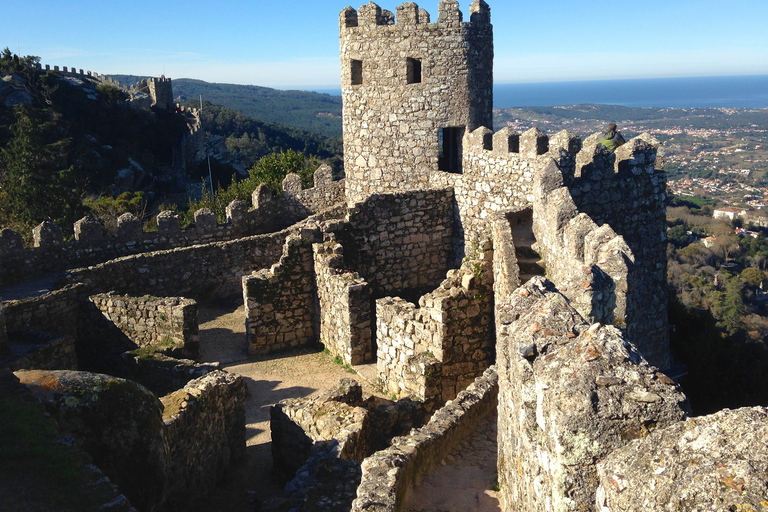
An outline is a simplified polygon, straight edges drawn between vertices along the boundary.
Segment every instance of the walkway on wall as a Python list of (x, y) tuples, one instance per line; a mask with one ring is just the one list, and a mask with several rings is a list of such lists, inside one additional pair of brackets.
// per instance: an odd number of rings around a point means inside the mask
[(443, 460), (434, 470), (422, 476), (420, 482), (409, 495), (403, 510), (409, 512), (499, 512), (500, 508), (497, 496), (497, 436), (497, 417), (495, 413), (482, 420), (472, 437), (461, 441)]

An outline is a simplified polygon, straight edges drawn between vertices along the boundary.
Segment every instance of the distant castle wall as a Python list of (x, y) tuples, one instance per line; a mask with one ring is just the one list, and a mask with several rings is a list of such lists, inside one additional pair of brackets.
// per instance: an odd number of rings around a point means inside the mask
[[(218, 224), (215, 216), (208, 208), (195, 212), (195, 227), (181, 230), (177, 213), (171, 211), (161, 212), (157, 217), (157, 231), (144, 232), (140, 220), (131, 213), (123, 214), (118, 220), (117, 235), (107, 234), (101, 224), (93, 218), (85, 217), (74, 224), (74, 241), (65, 242), (61, 228), (49, 222), (43, 222), (33, 230), (34, 247), (25, 248), (21, 235), (9, 229), (0, 229), (0, 284), (7, 285), (46, 273), (92, 265), (128, 255), (186, 247), (197, 244), (238, 239), (244, 236), (272, 232), (286, 227), (311, 215), (344, 202), (344, 181), (324, 179), (329, 172), (328, 166), (321, 166), (316, 172), (319, 185), (303, 190), (299, 187), (275, 199), (265, 186), (254, 192), (251, 210), (244, 202), (234, 201), (228, 206), (226, 224)], [(294, 174), (285, 179), (291, 181)]]
[(397, 24), (393, 14), (371, 2), (359, 9), (346, 8), (340, 15), (344, 153), (349, 203), (357, 202), (372, 194), (429, 188), (429, 170), (442, 165), (454, 165), (463, 130), (492, 125), (492, 68), (493, 48), (489, 9), (483, 0), (476, 0), (470, 8), (472, 20), (464, 22), (456, 0), (441, 0), (437, 22), (431, 23), (429, 14), (412, 2), (397, 6)]

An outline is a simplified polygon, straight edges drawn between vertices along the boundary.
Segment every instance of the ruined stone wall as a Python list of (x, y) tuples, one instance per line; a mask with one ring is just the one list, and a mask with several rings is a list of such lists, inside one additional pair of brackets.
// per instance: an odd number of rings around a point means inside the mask
[(554, 157), (537, 172), (534, 194), (534, 227), (539, 251), (546, 264), (548, 275), (583, 315), (593, 321), (613, 324), (623, 329), (628, 337), (652, 364), (666, 366), (669, 362), (669, 353), (666, 309), (667, 305), (664, 200), (665, 183), (663, 170), (656, 169), (656, 146), (641, 136), (629, 141), (615, 155), (594, 142), (588, 144), (576, 155), (562, 148), (551, 149), (549, 155)]
[(337, 401), (307, 398), (282, 400), (270, 410), (270, 426), (272, 437), (272, 453), (275, 464), (284, 475), (292, 477), (311, 455), (323, 451), (332, 450), (337, 458), (361, 462), (369, 454), (370, 448), (371, 427), (366, 409)]
[(370, 2), (356, 11), (349, 6), (340, 13), (340, 37), (343, 115), (344, 161), (347, 180), (347, 198), (350, 203), (362, 200), (373, 194), (430, 188), (429, 173), (440, 165), (440, 128), (470, 129), (492, 125), (492, 73), (493, 49), (490, 10), (485, 2), (477, 0), (470, 7), (471, 22), (465, 22), (456, 0), (443, 0), (439, 3), (437, 20), (432, 24), (428, 12), (411, 2), (397, 6), (397, 23), (392, 13)]
[(493, 252), (490, 247), (490, 242), (486, 242), (485, 251), (475, 259), (468, 260), (461, 269), (449, 271), (447, 277), (436, 290), (419, 298), (419, 307), (400, 298), (387, 297), (376, 301), (377, 367), (378, 375), (387, 387), (388, 392), (398, 396), (414, 395), (432, 404), (440, 404), (455, 397), (457, 393), (484, 371), (493, 361), (493, 279), (492, 264)]
[(373, 361), (370, 286), (357, 273), (349, 272), (344, 269), (343, 258), (343, 247), (332, 238), (326, 242), (313, 245), (316, 282), (319, 305), (319, 339), (332, 355), (342, 357), (344, 363), (354, 365)]
[(264, 269), (242, 278), (242, 286), (245, 305), (250, 355), (258, 355), (295, 348), (316, 339), (315, 317), (317, 310), (317, 290), (315, 282), (312, 243), (317, 241), (320, 236), (319, 228), (302, 230), (289, 235), (285, 241), (279, 261), (268, 269)]
[(182, 389), (160, 398), (164, 406), (163, 417), (170, 461), (168, 469), (168, 483), (166, 487), (166, 503), (173, 505), (173, 510), (180, 510), (193, 504), (195, 500), (212, 491), (225, 476), (232, 464), (243, 461), (246, 456), (246, 434), (245, 409), (249, 396), (245, 380), (241, 377), (222, 371), (214, 371), (202, 377), (191, 381)]
[[(597, 463), (615, 449), (684, 418), (688, 402), (671, 379), (646, 362), (632, 344), (614, 327), (587, 323), (552, 284), (542, 277), (535, 277), (516, 291), (509, 302), (497, 309), (497, 369), (499, 377), (499, 482), (501, 489), (502, 511), (594, 510), (597, 488)], [(630, 510), (639, 510), (645, 507), (637, 504)]]
[(496, 408), (498, 389), (497, 375), (493, 369), (488, 369), (453, 400), (437, 411), (426, 425), (413, 431), (410, 435), (392, 439), (392, 446), (365, 459), (362, 464), (363, 476), (352, 508), (352, 512), (393, 512), (400, 509), (408, 492), (416, 483), (418, 477), (440, 462), (445, 454), (463, 438), (472, 434), (480, 420)]
[(0, 358), (0, 365), (7, 363), (12, 370), (77, 370), (79, 366), (76, 348), (75, 339), (70, 335), (54, 335), (38, 332), (27, 332), (25, 333), (17, 333), (10, 342), (9, 348), (12, 353), (8, 359)]
[(346, 227), (336, 235), (344, 247), (345, 266), (351, 271), (355, 271), (371, 284), (375, 297), (410, 289), (435, 287), (442, 281), (452, 259), (451, 242), (454, 223), (453, 214), (453, 194), (451, 190), (430, 190), (384, 195), (376, 195), (348, 209)]
[(7, 331), (32, 329), (57, 334), (65, 334), (76, 337), (78, 332), (78, 312), (79, 304), (78, 297), (84, 290), (83, 285), (72, 285), (37, 297), (5, 302), (4, 308)]
[(148, 296), (134, 297), (109, 294), (101, 294), (90, 297), (90, 301), (129, 338), (139, 347), (151, 347), (163, 352), (195, 359), (199, 352), (199, 341), (197, 315), (197, 304), (194, 300), (181, 298), (160, 298)]
[[(73, 226), (74, 240), (65, 242), (62, 229), (51, 222), (43, 222), (33, 230), (34, 247), (25, 248), (20, 234), (8, 229), (0, 230), (0, 284), (7, 285), (45, 273), (93, 265), (129, 255), (187, 247), (198, 244), (234, 240), (247, 236), (269, 233), (286, 228), (314, 214), (344, 204), (344, 181), (332, 181), (328, 166), (321, 166), (316, 172), (317, 186), (307, 189), (293, 188), (293, 192), (274, 198), (266, 185), (259, 188), (252, 195), (252, 208), (242, 201), (234, 201), (227, 206), (225, 223), (219, 224), (214, 213), (206, 207), (195, 212), (195, 226), (181, 230), (178, 214), (169, 210), (157, 214), (157, 231), (144, 231), (140, 219), (128, 212), (117, 219), (117, 234), (108, 234), (98, 220), (87, 217), (79, 220)], [(299, 177), (290, 174), (286, 179), (290, 183)]]

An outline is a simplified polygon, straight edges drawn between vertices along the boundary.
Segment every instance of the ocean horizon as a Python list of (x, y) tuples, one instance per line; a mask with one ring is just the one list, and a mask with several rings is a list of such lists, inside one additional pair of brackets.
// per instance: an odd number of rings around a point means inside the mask
[[(748, 75), (742, 76), (664, 78), (527, 83), (498, 83), (494, 85), (494, 108), (503, 108), (584, 104), (604, 104), (631, 107), (678, 108), (768, 108), (768, 75)], [(312, 89), (313, 91), (337, 96), (341, 95), (341, 89)]]

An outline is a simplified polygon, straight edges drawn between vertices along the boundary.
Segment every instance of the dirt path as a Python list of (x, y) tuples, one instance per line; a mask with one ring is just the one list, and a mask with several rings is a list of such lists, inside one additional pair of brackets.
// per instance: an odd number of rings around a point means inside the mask
[(497, 414), (490, 415), (479, 424), (473, 436), (462, 441), (444, 458), (440, 465), (429, 473), (420, 477), (420, 482), (409, 494), (403, 510), (410, 512), (501, 512), (495, 487), (497, 481), (496, 454), (497, 443), (496, 436)]
[(336, 384), (340, 378), (351, 377), (360, 380), (364, 387), (364, 392), (373, 393), (373, 389), (357, 375), (348, 373), (340, 366), (334, 363), (330, 355), (310, 349), (261, 360), (254, 360), (248, 356), (244, 321), (245, 317), (244, 308), (241, 304), (237, 309), (233, 307), (201, 307), (199, 311), (201, 356), (204, 361), (219, 361), (227, 371), (244, 376), (246, 380), (251, 397), (246, 409), (247, 462), (233, 469), (226, 482), (213, 494), (199, 503), (195, 510), (202, 512), (225, 512), (254, 511), (254, 503), (281, 495), (284, 483), (272, 478), (271, 441), (269, 423), (269, 411), (271, 406), (283, 399), (309, 396), (329, 388)]

